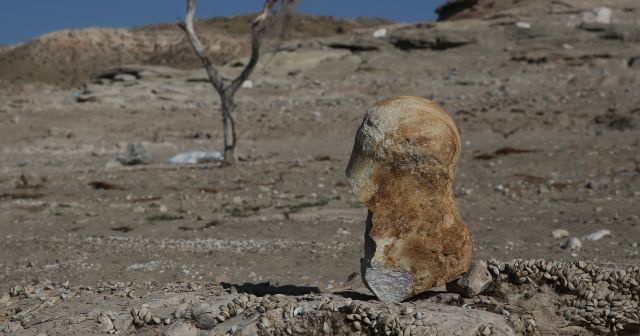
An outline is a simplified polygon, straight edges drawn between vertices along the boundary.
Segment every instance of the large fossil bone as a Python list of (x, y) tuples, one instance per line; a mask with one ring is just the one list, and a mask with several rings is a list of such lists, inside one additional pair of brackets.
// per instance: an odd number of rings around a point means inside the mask
[(449, 116), (435, 103), (419, 97), (400, 96), (388, 98), (379, 102), (368, 110), (357, 132), (353, 151), (345, 173), (359, 200), (369, 208), (365, 234), (365, 255), (362, 265), (363, 280), (376, 296), (383, 302), (398, 302), (434, 287), (443, 285), (457, 278), (469, 269), (472, 250), (471, 236), (457, 209), (453, 194), (453, 182), (460, 153), (460, 140), (456, 126)]

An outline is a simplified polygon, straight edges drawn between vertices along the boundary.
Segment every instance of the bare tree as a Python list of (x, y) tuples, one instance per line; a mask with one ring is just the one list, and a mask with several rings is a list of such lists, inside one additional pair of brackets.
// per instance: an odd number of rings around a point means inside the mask
[(180, 25), (185, 32), (190, 43), (196, 53), (201, 60), (211, 83), (220, 96), (223, 121), (224, 139), (224, 163), (231, 164), (236, 161), (236, 150), (237, 138), (235, 128), (235, 121), (233, 115), (236, 105), (234, 101), (234, 96), (245, 80), (247, 80), (257, 64), (260, 54), (260, 44), (261, 34), (264, 30), (265, 26), (265, 22), (277, 0), (266, 0), (261, 13), (252, 21), (251, 34), (251, 53), (249, 61), (239, 75), (229, 83), (225, 83), (211, 61), (206, 51), (196, 33), (193, 24), (195, 12), (196, 0), (187, 0), (187, 10), (184, 23)]

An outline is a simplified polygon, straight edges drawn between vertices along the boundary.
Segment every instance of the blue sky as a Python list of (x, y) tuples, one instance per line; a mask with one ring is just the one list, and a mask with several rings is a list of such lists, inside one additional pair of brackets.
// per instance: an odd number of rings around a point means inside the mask
[[(171, 22), (184, 15), (185, 0), (2, 0), (0, 4), (0, 44), (11, 44), (25, 41), (54, 30), (97, 26), (104, 27), (124, 27), (139, 26), (154, 23)], [(445, 0), (300, 0), (299, 12), (346, 17), (369, 16), (382, 17), (397, 21), (408, 22), (417, 22), (435, 19), (434, 9)], [(234, 15), (244, 13), (257, 12), (262, 5), (263, 0), (199, 0), (197, 4), (197, 16), (202, 17)]]

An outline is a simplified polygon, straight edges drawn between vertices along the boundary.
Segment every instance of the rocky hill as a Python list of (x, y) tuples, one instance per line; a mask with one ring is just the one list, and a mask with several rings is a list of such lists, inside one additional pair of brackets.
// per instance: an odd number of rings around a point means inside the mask
[[(38, 82), (66, 87), (79, 85), (100, 72), (114, 65), (126, 64), (166, 65), (178, 68), (199, 68), (199, 61), (191, 49), (182, 32), (176, 24), (163, 24), (131, 29), (90, 28), (86, 29), (59, 31), (47, 34), (20, 45), (1, 47), (0, 52), (0, 79), (18, 83)], [(232, 18), (216, 18), (202, 20), (196, 23), (196, 27), (213, 60), (223, 64), (230, 59), (246, 54), (250, 48), (246, 33), (252, 16), (241, 16)], [(374, 26), (386, 23), (384, 20), (367, 18), (347, 20), (325, 17), (301, 15), (294, 15), (286, 24), (286, 30), (279, 24), (275, 24), (267, 34), (266, 48), (275, 47), (279, 42), (293, 39), (321, 37), (349, 33), (355, 29)]]
[(592, 8), (605, 6), (610, 8), (634, 10), (637, 6), (637, 1), (633, 0), (563, 0), (559, 1), (541, 0), (448, 0), (436, 9), (439, 21), (468, 19), (477, 18), (487, 18), (499, 16), (518, 15), (523, 15), (532, 17), (562, 11), (574, 11), (588, 8)]

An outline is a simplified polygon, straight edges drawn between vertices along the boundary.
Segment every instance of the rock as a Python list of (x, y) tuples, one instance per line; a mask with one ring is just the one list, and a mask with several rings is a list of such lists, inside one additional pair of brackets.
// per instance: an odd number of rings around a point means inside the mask
[(612, 10), (606, 7), (598, 7), (586, 12), (582, 16), (582, 22), (586, 24), (610, 24), (611, 22)]
[(195, 325), (200, 329), (209, 330), (213, 329), (218, 323), (215, 318), (219, 311), (210, 305), (202, 304), (192, 306), (191, 311), (191, 318), (195, 321)]
[(471, 37), (468, 32), (447, 30), (436, 31), (420, 28), (415, 29), (410, 29), (400, 30), (393, 33), (390, 38), (390, 42), (397, 48), (404, 51), (408, 51), (418, 49), (445, 50), (460, 47), (477, 42), (475, 38)]
[(376, 38), (382, 38), (386, 36), (387, 34), (387, 29), (385, 28), (381, 28), (376, 30), (373, 32), (373, 37)]
[(97, 322), (98, 322), (100, 326), (100, 330), (103, 332), (108, 332), (114, 329), (114, 326), (112, 321), (108, 315), (104, 312), (101, 312), (97, 317)]
[(612, 233), (608, 230), (606, 229), (602, 229), (597, 231), (583, 237), (583, 239), (591, 241), (596, 241), (601, 239), (607, 236), (610, 236), (611, 234)]
[(199, 334), (199, 330), (193, 325), (189, 323), (182, 322), (174, 323), (162, 332), (162, 336), (196, 336)]
[(251, 80), (245, 80), (242, 84), (242, 88), (246, 89), (250, 89), (254, 87), (253, 81)]
[(368, 110), (356, 135), (355, 143), (346, 172), (347, 178), (359, 200), (369, 208), (365, 234), (365, 255), (362, 265), (363, 281), (382, 302), (398, 302), (436, 286), (441, 286), (457, 278), (469, 269), (472, 247), (471, 236), (457, 209), (453, 196), (453, 182), (460, 153), (460, 140), (456, 126), (447, 114), (436, 104), (423, 98), (404, 96), (385, 99)]
[(444, 21), (457, 16), (461, 13), (468, 11), (478, 4), (478, 0), (449, 0), (435, 9), (436, 13), (438, 14), (438, 21)]
[(552, 231), (552, 237), (557, 239), (560, 238), (568, 237), (569, 236), (569, 232), (565, 229), (557, 229)]
[(582, 245), (581, 240), (575, 237), (572, 237), (567, 239), (567, 241), (560, 247), (562, 248), (569, 251), (577, 251), (581, 249)]
[(127, 148), (125, 153), (117, 157), (116, 160), (122, 164), (127, 166), (130, 165), (137, 165), (148, 164), (151, 160), (149, 155), (141, 144), (136, 144), (131, 143), (127, 144)]
[(473, 262), (469, 270), (456, 280), (447, 284), (447, 291), (462, 295), (467, 298), (471, 298), (476, 296), (483, 292), (491, 283), (493, 279), (488, 270), (486, 262), (479, 260)]
[(221, 153), (217, 151), (206, 152), (196, 151), (191, 151), (178, 154), (169, 159), (170, 164), (178, 165), (193, 164), (221, 161), (223, 157)]
[(529, 29), (531, 28), (531, 24), (527, 22), (524, 22), (520, 21), (515, 23), (515, 26), (520, 29)]
[(137, 77), (131, 74), (122, 73), (114, 76), (113, 79), (114, 81), (125, 82), (132, 82), (137, 80)]

